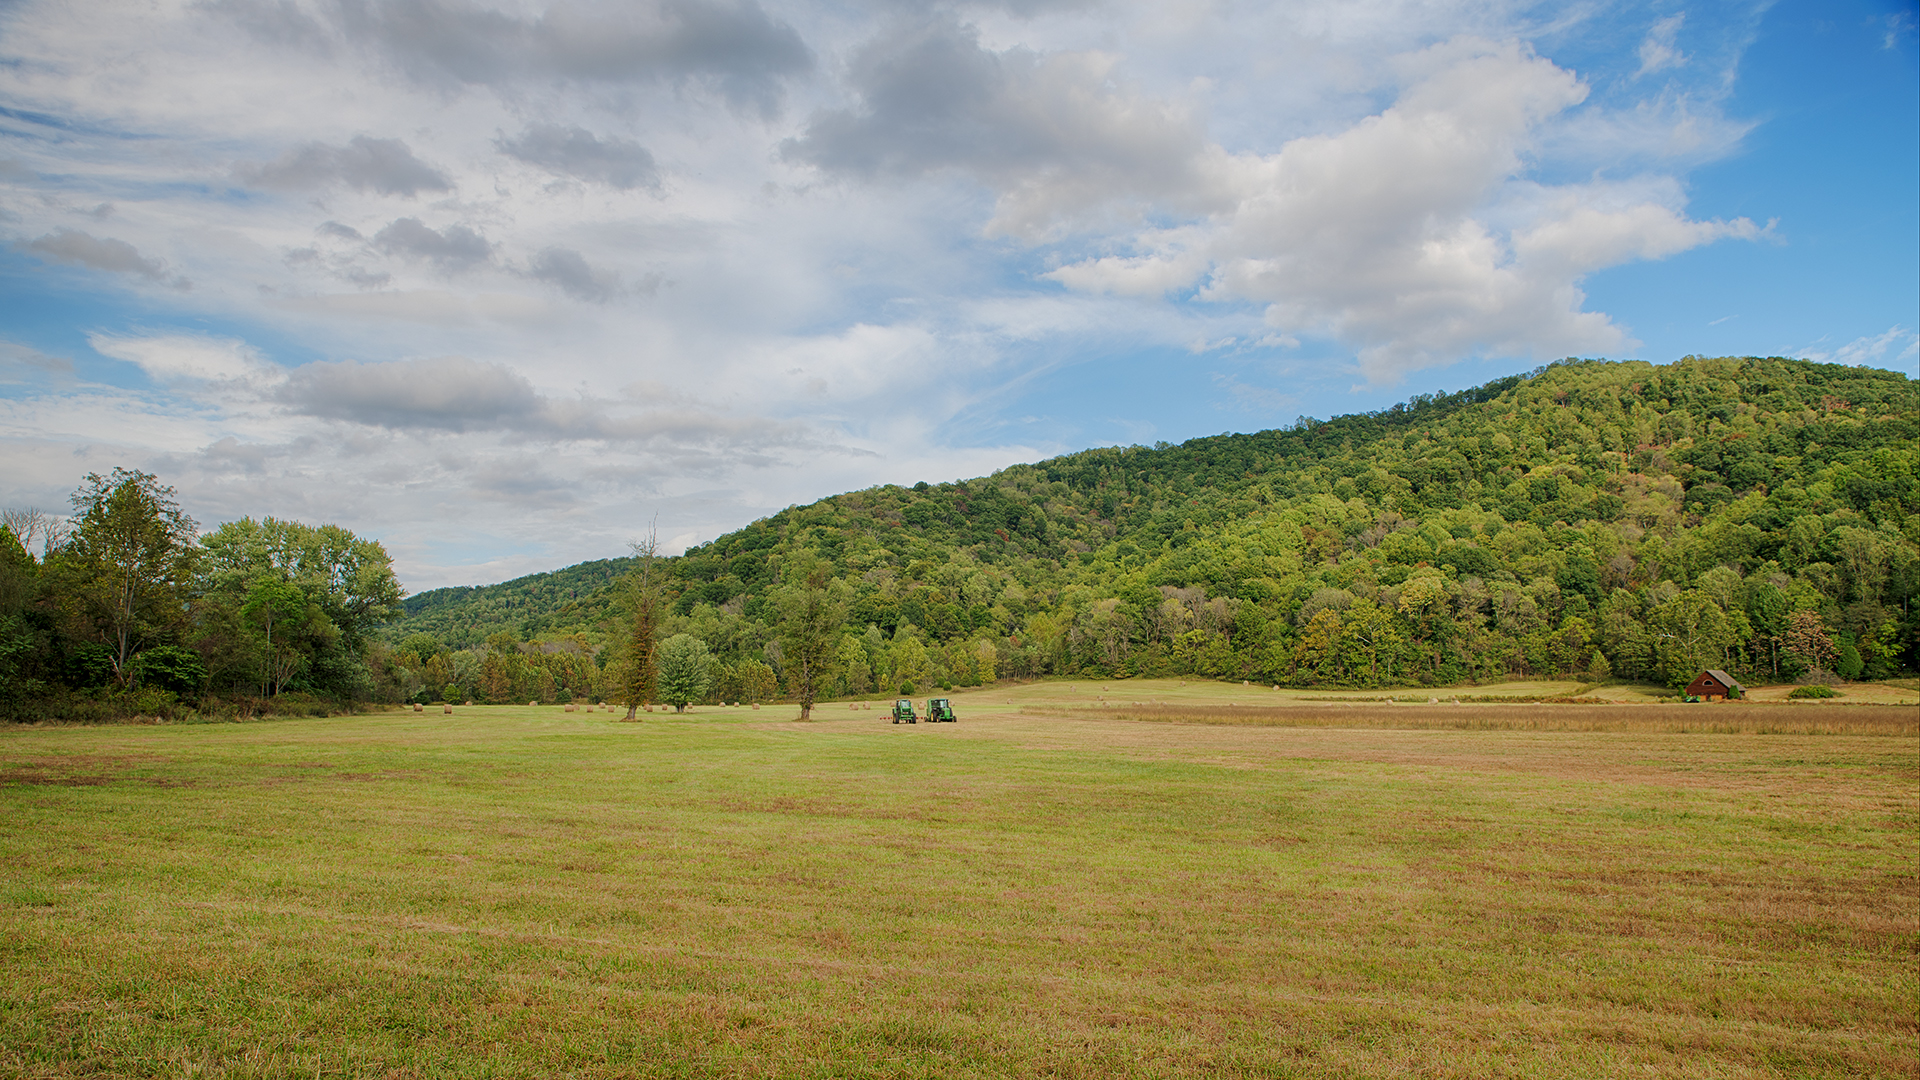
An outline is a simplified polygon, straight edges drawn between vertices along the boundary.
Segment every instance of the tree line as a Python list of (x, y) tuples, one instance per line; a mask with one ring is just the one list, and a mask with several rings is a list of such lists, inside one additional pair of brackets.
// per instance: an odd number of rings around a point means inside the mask
[(0, 715), (14, 720), (163, 715), (187, 705), (247, 713), (277, 700), (282, 708), (374, 699), (392, 691), (375, 677), (387, 648), (373, 633), (397, 612), (401, 591), (383, 546), (333, 525), (313, 526), (270, 518), (231, 521), (204, 535), (180, 507), (174, 489), (151, 474), (116, 467), (109, 475), (89, 474), (71, 499), (72, 513), (62, 518), (31, 510), (9, 510), (0, 524)]

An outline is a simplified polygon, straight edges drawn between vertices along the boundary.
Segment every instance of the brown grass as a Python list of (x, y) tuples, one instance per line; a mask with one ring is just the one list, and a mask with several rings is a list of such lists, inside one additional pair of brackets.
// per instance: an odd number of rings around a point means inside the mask
[(1314, 706), (1135, 704), (1048, 708), (1044, 713), (1073, 717), (1097, 716), (1153, 723), (1287, 727), (1524, 731), (1832, 735), (1920, 736), (1920, 710), (1902, 706), (1865, 705), (1843, 708), (1826, 705), (1717, 703), (1681, 705), (1503, 704), (1481, 703), (1451, 705), (1318, 704)]
[[(0, 1012), (0, 1076), (392, 1077), (759, 1078), (1366, 1078), (1919, 1076), (1920, 744), (1910, 737), (1363, 728), (1355, 714), (1569, 715), (1570, 706), (1295, 706), (1293, 718), (1342, 716), (1345, 727), (1138, 723), (1102, 711), (1042, 717), (1012, 689), (976, 694), (956, 725), (890, 726), (880, 711), (822, 710), (809, 726), (745, 708), (650, 716), (647, 724), (526, 706), (225, 725), (0, 729)], [(1674, 711), (1703, 718), (1745, 713), (1704, 704)], [(1822, 719), (1860, 710), (1819, 704)]]

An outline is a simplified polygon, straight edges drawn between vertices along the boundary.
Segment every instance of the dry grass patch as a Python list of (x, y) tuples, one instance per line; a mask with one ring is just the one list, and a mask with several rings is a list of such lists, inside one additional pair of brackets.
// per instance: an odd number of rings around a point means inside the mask
[(1041, 714), (1111, 718), (1158, 723), (1252, 726), (1522, 731), (1754, 734), (1810, 734), (1920, 736), (1920, 711), (1898, 706), (1859, 706), (1841, 710), (1825, 704), (1767, 704), (1611, 705), (1543, 703), (1508, 704), (1471, 702), (1454, 705), (1322, 704), (1315, 708), (1296, 704), (1272, 706), (1225, 704), (1189, 705), (1155, 703), (1057, 707)]
[(1116, 1077), (1891, 1076), (1915, 1074), (1920, 837), (1920, 755), (1911, 737), (1172, 724), (982, 711), (954, 725), (889, 726), (875, 711), (798, 726), (741, 709), (621, 724), (599, 715), (522, 707), (208, 727), (0, 731), (0, 773), (107, 778), (82, 786), (0, 780), (0, 1074), (32, 1076)]

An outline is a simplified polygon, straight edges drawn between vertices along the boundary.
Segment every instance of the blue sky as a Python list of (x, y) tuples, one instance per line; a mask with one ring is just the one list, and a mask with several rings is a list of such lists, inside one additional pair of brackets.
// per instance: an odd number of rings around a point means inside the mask
[(205, 526), (247, 514), (337, 523), (386, 543), (408, 588), (490, 581), (615, 553), (652, 526), (672, 551), (786, 506), (877, 483), (958, 478), (1094, 445), (1257, 430), (1477, 384), (1563, 356), (1789, 355), (1920, 373), (1920, 56), (1914, 3), (1153, 3), (1137, 0), (1003, 0), (927, 5), (710, 0), (161, 0), (157, 3), (2, 1), (0, 25), (0, 505), (59, 510), (85, 473), (123, 465), (158, 473)]

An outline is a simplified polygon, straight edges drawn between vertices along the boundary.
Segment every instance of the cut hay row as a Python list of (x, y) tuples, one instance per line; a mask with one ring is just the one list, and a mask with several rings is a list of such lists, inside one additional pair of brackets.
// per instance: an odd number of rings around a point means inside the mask
[(1775, 704), (1596, 705), (1570, 704), (1351, 705), (1317, 704), (1310, 706), (1145, 704), (1051, 707), (1027, 710), (1042, 715), (1112, 718), (1154, 723), (1288, 727), (1671, 733), (1920, 736), (1920, 709), (1898, 705)]

